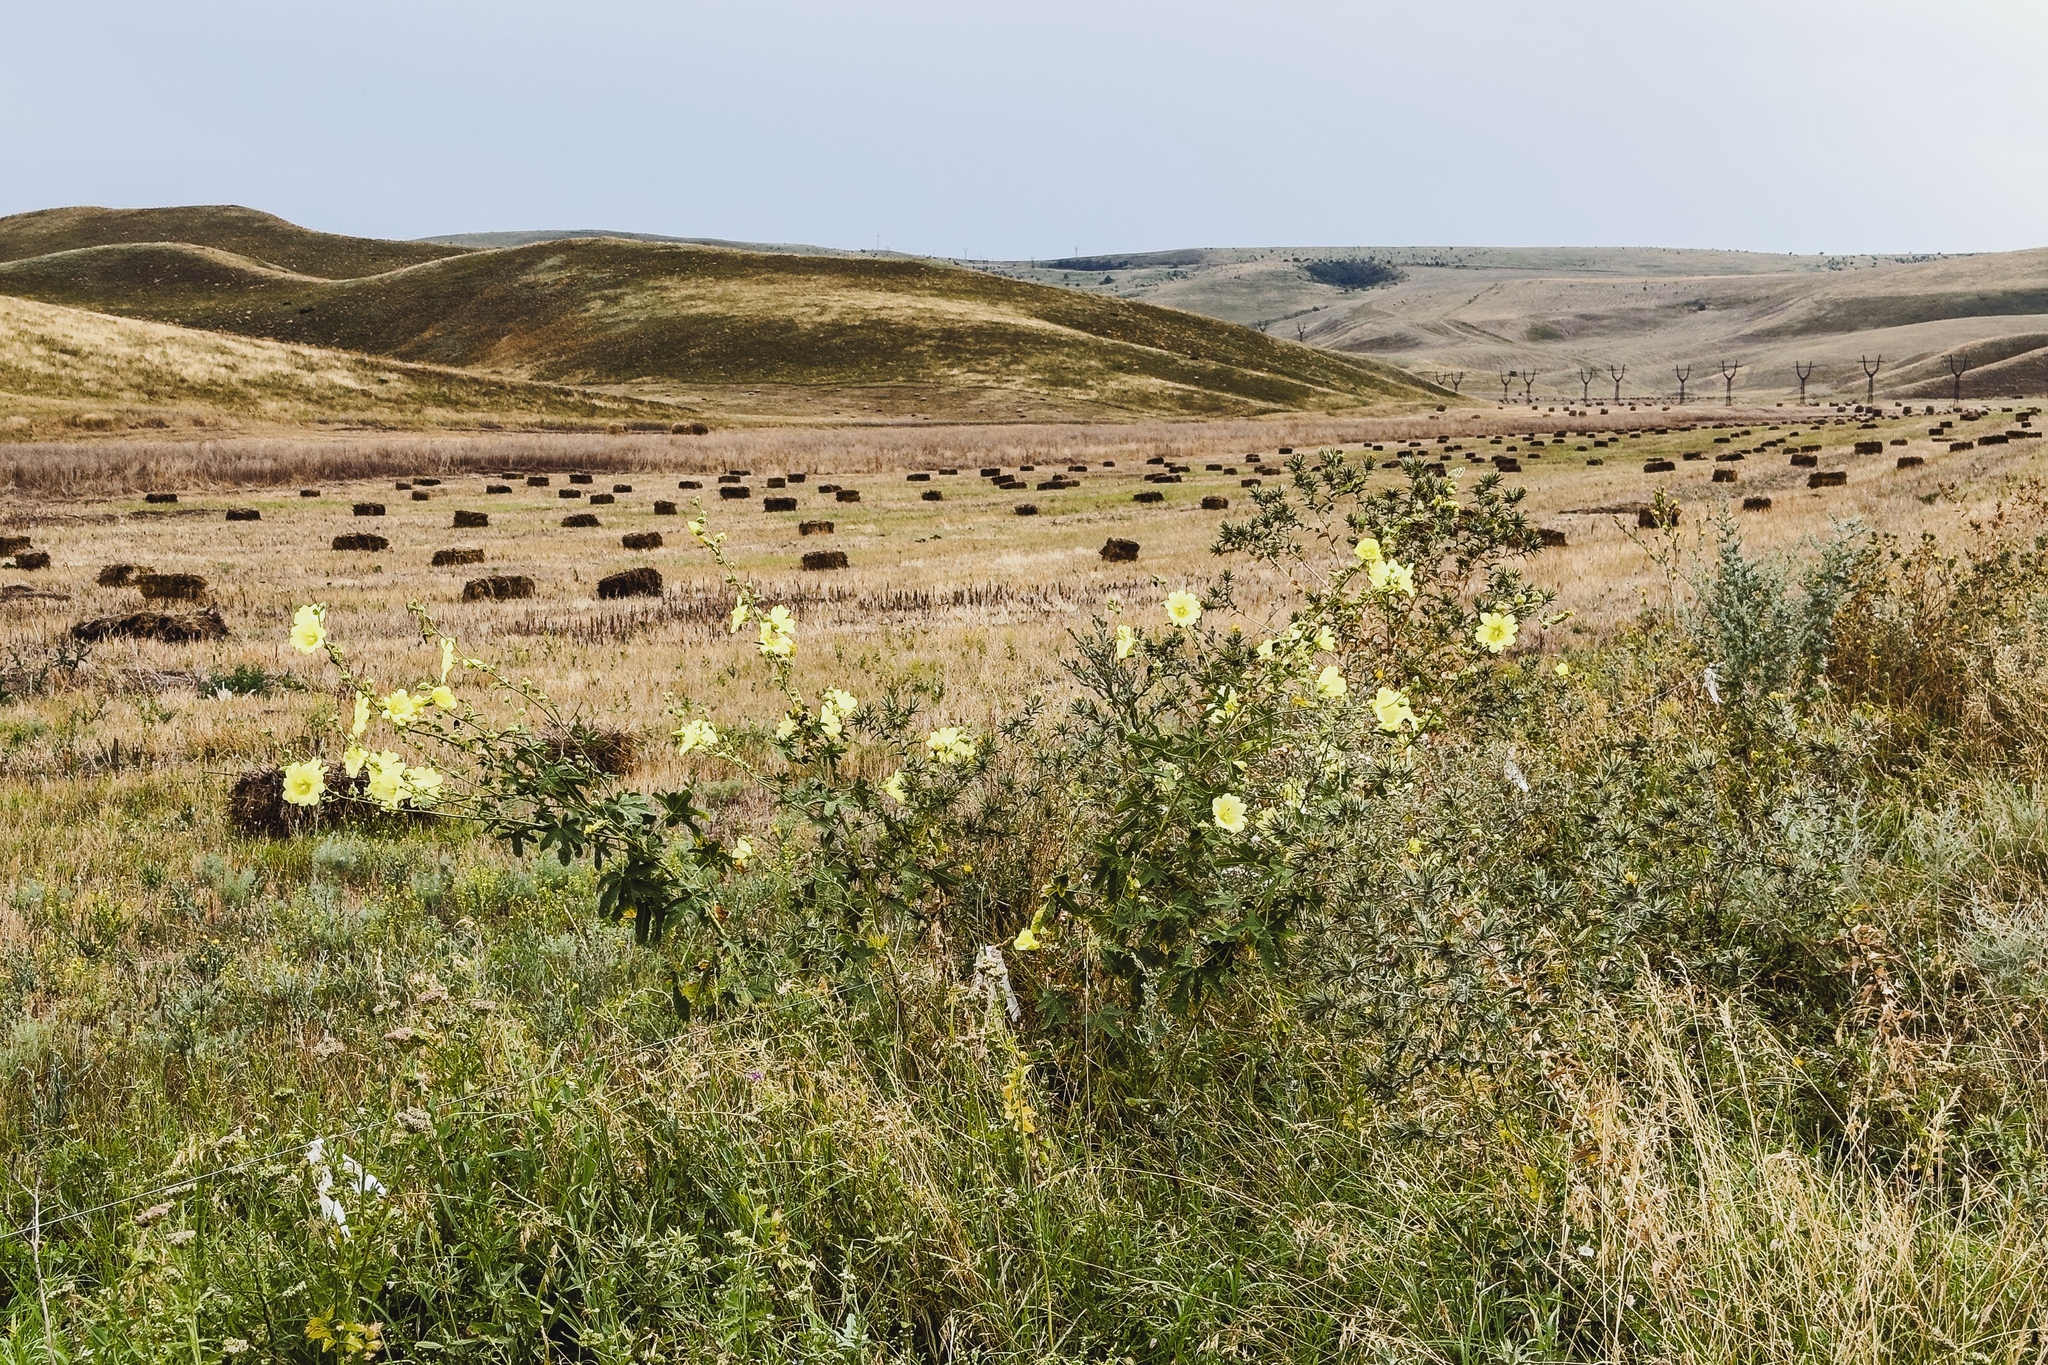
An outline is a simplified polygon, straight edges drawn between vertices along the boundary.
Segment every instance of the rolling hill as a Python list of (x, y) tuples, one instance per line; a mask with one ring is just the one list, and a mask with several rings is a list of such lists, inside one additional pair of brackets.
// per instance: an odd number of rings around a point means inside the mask
[(1200, 249), (985, 265), (1015, 278), (1197, 311), (1343, 353), (1391, 359), (1423, 376), (1443, 376), (1469, 397), (1499, 397), (1505, 372), (1537, 373), (1534, 394), (1552, 398), (1613, 391), (1608, 366), (1627, 367), (1624, 393), (1663, 396), (1676, 390), (1678, 370), (1690, 367), (1689, 394), (1721, 397), (1723, 363), (1738, 367), (1735, 397), (1776, 397), (1798, 392), (1795, 367), (1811, 367), (1810, 395), (1861, 398), (1867, 389), (1862, 361), (1884, 357), (1875, 392), (1888, 397), (1948, 397), (1956, 390), (1949, 360), (1964, 369), (1963, 397), (2048, 392), (2048, 250), (1948, 258), (1784, 256), (1742, 252), (1630, 249), (1325, 248)]
[(0, 218), (0, 263), (89, 247), (150, 243), (187, 243), (233, 253), (274, 268), (317, 277), (336, 279), (356, 278), (460, 254), (463, 248), (441, 243), (389, 241), (342, 236), (305, 229), (276, 216), (237, 206), (195, 206), (132, 210), (74, 207), (45, 210)]
[(13, 440), (63, 437), (77, 432), (235, 426), (471, 427), (486, 422), (596, 429), (613, 423), (670, 424), (689, 416), (669, 406), (563, 386), (508, 380), (441, 367), (396, 362), (330, 349), (213, 333), (0, 296), (0, 436)]
[[(835, 420), (914, 416), (1001, 420), (1136, 416), (1234, 416), (1283, 411), (1353, 411), (1391, 400), (1422, 401), (1434, 391), (1391, 366), (1288, 342), (1193, 313), (1080, 293), (945, 264), (901, 257), (772, 253), (616, 238), (551, 240), (491, 250), (325, 237), (243, 210), (167, 210), (193, 219), (84, 217), (75, 227), (80, 238), (184, 230), (185, 240), (103, 241), (23, 254), (28, 248), (65, 242), (62, 212), (1, 220), (0, 294), (108, 314), (604, 392), (746, 418), (802, 417)], [(436, 254), (368, 274), (378, 246)]]

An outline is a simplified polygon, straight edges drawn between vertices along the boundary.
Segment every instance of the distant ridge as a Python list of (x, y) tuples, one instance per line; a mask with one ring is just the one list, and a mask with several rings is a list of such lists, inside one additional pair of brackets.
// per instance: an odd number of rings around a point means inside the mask
[(717, 247), (749, 251), (802, 255), (837, 256), (896, 255), (892, 253), (857, 252), (805, 244), (753, 242), (711, 238), (674, 236), (600, 229), (577, 229), (573, 230), (525, 230), (450, 234), (414, 239), (420, 243), (474, 249), (497, 249), (576, 239), (613, 239), (629, 241)]

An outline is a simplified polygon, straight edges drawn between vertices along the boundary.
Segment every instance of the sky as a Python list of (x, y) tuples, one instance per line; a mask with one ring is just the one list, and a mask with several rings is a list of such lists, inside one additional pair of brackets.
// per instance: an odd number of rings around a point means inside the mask
[(197, 3), (174, 0), (11, 0), (0, 35), (0, 214), (65, 205), (247, 204), (323, 230), (387, 237), (533, 228), (593, 228), (1008, 260), (1186, 246), (1376, 245), (1716, 247), (1803, 253), (1969, 252), (2048, 246), (2048, 4), (2040, 0), (1725, 0), (1721, 3), (1313, 0), (1119, 0), (644, 3), (636, 0)]

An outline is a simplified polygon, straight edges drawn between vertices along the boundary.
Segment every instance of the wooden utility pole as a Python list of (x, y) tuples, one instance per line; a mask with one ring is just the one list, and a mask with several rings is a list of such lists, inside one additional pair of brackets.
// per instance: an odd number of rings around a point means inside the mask
[(1536, 372), (1525, 372), (1522, 377), (1525, 393), (1525, 400), (1530, 400), (1530, 395), (1537, 377)]
[(1625, 364), (1618, 368), (1610, 364), (1608, 368), (1614, 387), (1614, 402), (1618, 405), (1621, 400), (1621, 385), (1626, 374), (1627, 368)]
[(1679, 405), (1683, 406), (1686, 401), (1686, 386), (1692, 367), (1689, 363), (1682, 369), (1674, 365), (1674, 372), (1679, 382)]
[(1883, 362), (1881, 354), (1873, 362), (1867, 358), (1861, 358), (1860, 362), (1867, 379), (1866, 400), (1866, 405), (1874, 402), (1874, 380)]
[(1582, 385), (1582, 404), (1590, 401), (1589, 395), (1590, 383), (1593, 378), (1597, 377), (1598, 371), (1591, 367), (1582, 365), (1579, 369)]
[(1508, 393), (1511, 383), (1517, 377), (1516, 370), (1498, 372), (1502, 387), (1502, 397), (1501, 401), (1504, 405), (1508, 400)]
[(1799, 402), (1802, 407), (1806, 404), (1806, 394), (1807, 382), (1814, 369), (1813, 362), (1795, 362), (1795, 371), (1799, 384)]
[(1732, 385), (1733, 379), (1741, 367), (1740, 363), (1732, 363), (1724, 361), (1719, 364), (1724, 377), (1724, 400), (1726, 406), (1732, 406)]
[(1960, 400), (1960, 380), (1963, 374), (1970, 366), (1966, 358), (1959, 353), (1952, 352), (1945, 358), (1954, 380), (1952, 401), (1959, 404)]
[(1459, 371), (1452, 374), (1452, 382), (1450, 386), (1453, 388), (1454, 394), (1460, 392), (1463, 378), (1465, 377), (1465, 372)]

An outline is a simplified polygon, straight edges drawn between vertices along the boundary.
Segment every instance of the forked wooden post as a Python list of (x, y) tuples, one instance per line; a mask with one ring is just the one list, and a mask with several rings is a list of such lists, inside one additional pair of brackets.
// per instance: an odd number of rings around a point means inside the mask
[(1963, 374), (1970, 366), (1966, 358), (1958, 353), (1951, 352), (1945, 359), (1954, 381), (1952, 402), (1960, 403), (1960, 380)]
[(1866, 357), (1859, 359), (1867, 379), (1866, 398), (1866, 405), (1874, 402), (1874, 379), (1884, 361), (1880, 353), (1874, 362)]
[(1683, 406), (1686, 401), (1686, 386), (1692, 367), (1689, 363), (1681, 369), (1674, 365), (1674, 372), (1679, 382), (1679, 405)]
[(1597, 376), (1598, 372), (1591, 367), (1582, 365), (1579, 369), (1582, 385), (1582, 404), (1589, 402), (1590, 381)]
[(1623, 365), (1618, 368), (1610, 364), (1608, 368), (1614, 387), (1614, 402), (1618, 405), (1621, 400), (1621, 385), (1627, 371), (1627, 366)]
[(1795, 372), (1799, 385), (1799, 402), (1802, 407), (1806, 404), (1806, 394), (1807, 382), (1814, 369), (1813, 362), (1795, 362)]
[(1733, 379), (1741, 367), (1740, 362), (1732, 363), (1724, 361), (1719, 364), (1724, 377), (1724, 398), (1726, 406), (1732, 406), (1732, 385)]

